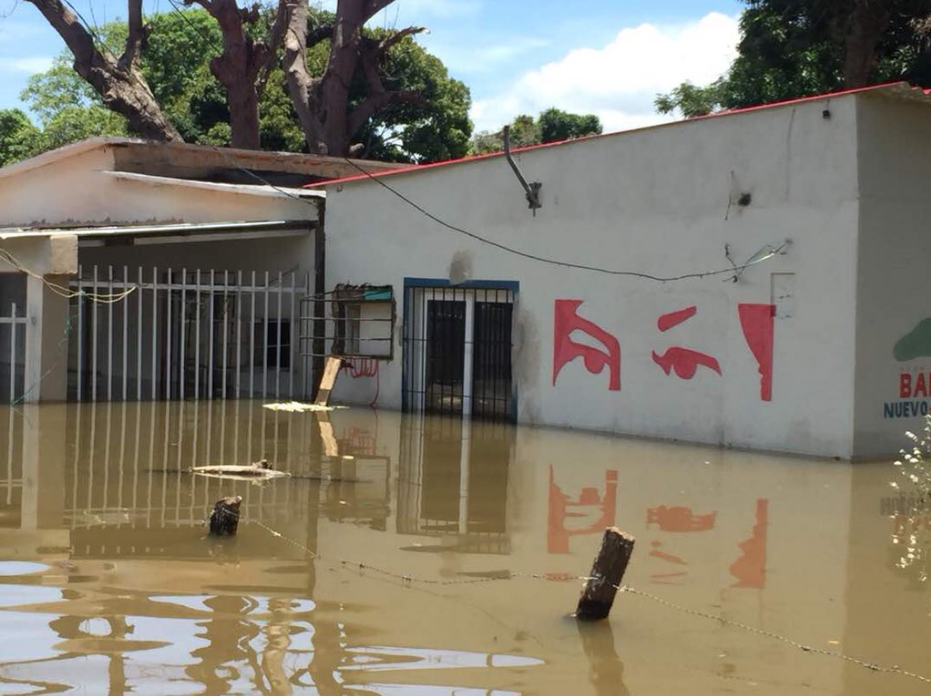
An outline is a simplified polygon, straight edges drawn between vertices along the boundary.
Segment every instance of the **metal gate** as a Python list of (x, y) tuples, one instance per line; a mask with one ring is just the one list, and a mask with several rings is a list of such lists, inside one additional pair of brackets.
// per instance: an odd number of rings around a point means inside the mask
[(69, 396), (76, 400), (162, 400), (248, 398), (303, 398), (310, 392), (311, 362), (300, 357), (292, 340), (292, 320), (296, 321), (299, 301), (310, 292), (310, 273), (158, 269), (94, 268), (79, 268), (79, 278), (72, 282), (72, 289), (81, 292), (70, 302), (73, 339), (69, 341)]
[(496, 420), (515, 420), (516, 404), (513, 392), (511, 357), (514, 290), (510, 287), (471, 287), (461, 288), (421, 286), (406, 287), (404, 335), (404, 384), (403, 401), (405, 410), (459, 415)]
[(0, 399), (10, 404), (17, 403), (23, 396), (25, 389), (25, 345), (27, 318), (21, 307), (14, 302), (8, 306), (8, 314), (0, 315)]

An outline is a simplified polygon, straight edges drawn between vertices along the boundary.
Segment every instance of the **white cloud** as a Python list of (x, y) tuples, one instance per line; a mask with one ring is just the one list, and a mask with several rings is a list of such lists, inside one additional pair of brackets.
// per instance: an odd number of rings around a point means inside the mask
[(524, 74), (506, 91), (494, 97), (475, 100), (471, 114), (477, 130), (495, 130), (519, 113), (535, 114), (552, 106), (571, 112), (597, 114), (601, 119), (606, 132), (648, 125), (671, 119), (655, 114), (653, 101), (657, 93), (667, 91), (686, 80), (699, 84), (708, 83), (724, 73), (735, 56), (738, 37), (737, 19), (718, 13), (710, 13), (698, 21), (685, 24), (666, 26), (647, 24), (621, 30), (613, 41), (600, 49), (582, 48), (572, 50), (561, 59)]
[(53, 57), (39, 57), (9, 58), (0, 58), (0, 69), (9, 72), (25, 73), (30, 75), (48, 70), (53, 65)]
[(491, 71), (507, 65), (508, 62), (525, 53), (548, 46), (546, 41), (535, 37), (511, 36), (506, 43), (482, 45), (478, 44), (446, 43), (430, 39), (428, 48), (434, 55), (441, 56), (445, 66), (454, 73), (465, 75)]

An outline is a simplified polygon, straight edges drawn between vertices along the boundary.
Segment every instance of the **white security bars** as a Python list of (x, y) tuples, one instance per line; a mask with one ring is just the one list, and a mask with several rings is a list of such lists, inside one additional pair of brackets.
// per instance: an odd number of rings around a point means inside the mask
[[(309, 392), (311, 363), (296, 351), (298, 305), (310, 292), (311, 274), (304, 272), (219, 271), (181, 268), (97, 268), (79, 268), (79, 278), (72, 282), (72, 289), (82, 293), (71, 301), (73, 335), (69, 341), (69, 395), (78, 401), (219, 399), (236, 398), (305, 398)], [(96, 302), (93, 298), (102, 295), (112, 297), (134, 290), (119, 302)]]

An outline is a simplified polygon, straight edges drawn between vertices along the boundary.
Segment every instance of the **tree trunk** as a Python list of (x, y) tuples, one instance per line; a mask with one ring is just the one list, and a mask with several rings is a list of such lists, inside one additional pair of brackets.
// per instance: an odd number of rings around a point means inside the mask
[(888, 3), (883, 0), (856, 0), (850, 19), (849, 27), (845, 40), (844, 83), (847, 88), (861, 87), (869, 83), (876, 60), (876, 47), (890, 19)]
[(317, 102), (314, 92), (317, 87), (317, 82), (311, 75), (306, 64), (308, 7), (307, 0), (294, 0), (289, 9), (288, 29), (285, 33), (283, 62), (289, 94), (299, 119), (309, 150), (313, 154), (328, 154), (329, 149), (324, 137), (323, 125), (314, 108)]
[[(424, 29), (412, 27), (396, 32), (379, 42), (363, 37), (363, 26), (373, 16), (394, 0), (339, 0), (333, 25), (315, 30), (309, 42), (307, 34), (308, 0), (292, 0), (287, 35), (284, 41), (284, 64), (290, 95), (301, 124), (310, 153), (348, 156), (355, 135), (370, 118), (392, 103), (420, 101), (420, 96), (411, 92), (385, 90), (381, 80), (378, 66), (386, 51), (397, 42)], [(331, 44), (328, 62), (323, 76), (317, 80), (311, 76), (306, 65), (307, 47), (328, 38)], [(360, 67), (368, 85), (368, 94), (352, 109), (350, 98), (350, 86), (357, 71)]]
[[(273, 58), (276, 49), (274, 32), (269, 45), (253, 41), (246, 33), (245, 22), (259, 19), (254, 10), (243, 10), (238, 7), (236, 0), (196, 0), (217, 22), (220, 28), (223, 42), (223, 53), (210, 62), (211, 72), (225, 88), (230, 112), (231, 145), (238, 148), (260, 149), (259, 115), (258, 104), (261, 89), (256, 78), (265, 66), (271, 54)], [(279, 5), (279, 13), (286, 11), (284, 5)]]
[(98, 49), (89, 31), (83, 27), (76, 16), (58, 0), (27, 0), (34, 5), (62, 38), (74, 56), (73, 69), (92, 86), (107, 107), (125, 117), (131, 130), (146, 139), (162, 141), (182, 141), (181, 136), (166, 118), (137, 67), (137, 58), (146, 34), (141, 23), (141, 0), (130, 0), (129, 7), (130, 24), (126, 50), (119, 59)]

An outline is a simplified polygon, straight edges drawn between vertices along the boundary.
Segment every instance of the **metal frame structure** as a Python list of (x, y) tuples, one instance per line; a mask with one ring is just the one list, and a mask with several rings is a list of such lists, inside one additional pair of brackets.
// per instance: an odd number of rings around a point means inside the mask
[[(322, 298), (309, 296), (301, 300), (299, 344), (299, 354), (304, 361), (334, 355), (347, 358), (368, 358), (391, 361), (394, 357), (394, 327), (396, 323), (396, 303), (391, 286), (379, 286), (363, 285), (357, 286), (341, 285), (327, 293), (323, 303), (327, 306), (322, 315), (317, 312)], [(382, 309), (387, 316), (361, 316), (363, 308)], [(315, 336), (313, 328), (323, 325), (322, 345), (320, 335)], [(356, 308), (360, 310), (357, 316), (349, 317), (349, 310)], [(386, 325), (387, 330), (377, 331), (381, 325)], [(351, 335), (350, 327), (355, 326), (355, 335)], [(377, 335), (362, 335), (375, 331)], [(385, 345), (387, 350), (378, 350)]]
[[(292, 271), (284, 273), (146, 268), (129, 269), (125, 266), (115, 275), (112, 265), (103, 276), (95, 265), (87, 278), (83, 266), (70, 288), (77, 293), (70, 311), (77, 328), (69, 369), (73, 384), (70, 393), (76, 401), (208, 398), (305, 397), (310, 391), (311, 367), (308, 361), (299, 361), (293, 338), (298, 305), (311, 291), (311, 274)], [(121, 301), (102, 303), (97, 298), (129, 290), (134, 291)], [(283, 322), (289, 322), (286, 336)]]
[[(519, 285), (516, 281), (474, 280), (455, 285), (444, 279), (406, 278), (404, 286), (404, 358), (402, 368), (402, 406), (405, 411), (418, 412), (427, 411), (517, 422), (517, 387), (511, 372), (511, 352), (513, 341), (513, 308), (518, 301)], [(480, 308), (486, 305), (500, 305), (509, 307), (496, 322), (488, 321), (484, 331)], [(491, 370), (490, 380), (484, 374)]]

